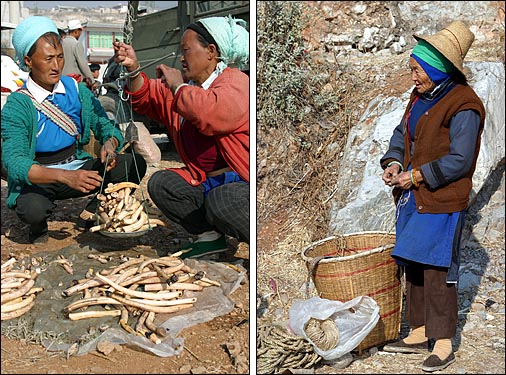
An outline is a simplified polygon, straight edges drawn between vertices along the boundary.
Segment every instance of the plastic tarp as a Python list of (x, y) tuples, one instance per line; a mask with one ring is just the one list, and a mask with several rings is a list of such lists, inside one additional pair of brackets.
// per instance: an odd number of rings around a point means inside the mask
[[(197, 297), (193, 307), (170, 314), (156, 314), (154, 323), (166, 329), (167, 335), (162, 338), (162, 343), (156, 344), (145, 337), (127, 333), (119, 324), (119, 317), (94, 318), (72, 321), (64, 314), (64, 308), (82, 297), (82, 292), (65, 298), (61, 293), (71, 286), (73, 280), (83, 279), (91, 267), (95, 272), (121, 264), (120, 256), (136, 257), (143, 252), (134, 250), (100, 253), (92, 250), (88, 247), (80, 247), (76, 245), (65, 248), (57, 252), (51, 251), (36, 254), (35, 258), (42, 261), (39, 267), (43, 270), (36, 279), (35, 287), (42, 287), (43, 291), (37, 294), (34, 307), (19, 318), (2, 321), (2, 332), (14, 332), (18, 328), (20, 339), (26, 339), (26, 336), (38, 337), (41, 344), (49, 351), (67, 351), (77, 343), (78, 347), (77, 355), (85, 354), (94, 349), (101, 340), (107, 340), (113, 344), (127, 344), (140, 347), (162, 357), (177, 355), (184, 350), (184, 338), (178, 336), (183, 328), (209, 321), (219, 316), (225, 315), (232, 311), (235, 303), (230, 295), (244, 282), (247, 272), (241, 264), (236, 264), (233, 268), (219, 262), (201, 260), (185, 259), (184, 262), (195, 271), (204, 271), (207, 278), (220, 282), (220, 287), (214, 286), (204, 287), (202, 291), (192, 292), (191, 297)], [(74, 272), (71, 276), (57, 263), (51, 262), (57, 259), (60, 254), (72, 262)], [(113, 257), (109, 263), (101, 264), (96, 260), (87, 258), (89, 253), (94, 253)], [(134, 328), (137, 318), (130, 314), (128, 324)], [(25, 258), (25, 264), (31, 263), (31, 258)], [(155, 259), (157, 255), (142, 254)], [(89, 309), (104, 309), (92, 305)]]

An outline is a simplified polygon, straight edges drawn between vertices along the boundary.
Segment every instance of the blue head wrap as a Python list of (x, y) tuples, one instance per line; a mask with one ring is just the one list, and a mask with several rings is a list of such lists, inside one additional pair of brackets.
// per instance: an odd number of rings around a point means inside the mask
[(52, 20), (46, 17), (38, 16), (31, 16), (22, 21), (16, 28), (12, 37), (12, 43), (15, 49), (15, 61), (23, 71), (28, 71), (28, 67), (24, 64), (24, 58), (28, 53), (30, 49), (37, 41), (41, 36), (48, 32), (53, 32), (59, 35), (58, 28)]
[(215, 40), (220, 53), (220, 58), (225, 64), (236, 63), (239, 68), (243, 67), (248, 63), (249, 57), (249, 33), (245, 28), (246, 24), (246, 21), (239, 19), (235, 19), (230, 16), (226, 17), (210, 17), (198, 20), (207, 30)]
[(409, 55), (414, 58), (417, 61), (428, 76), (436, 85), (438, 85), (449, 77), (452, 74), (445, 73), (435, 68), (427, 63), (419, 57), (413, 54)]

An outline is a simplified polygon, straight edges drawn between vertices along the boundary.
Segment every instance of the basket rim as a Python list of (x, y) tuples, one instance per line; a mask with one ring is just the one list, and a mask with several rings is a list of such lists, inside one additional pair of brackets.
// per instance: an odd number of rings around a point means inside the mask
[[(358, 232), (348, 233), (344, 235), (339, 236), (335, 235), (327, 237), (323, 239), (316, 241), (311, 244), (307, 246), (301, 251), (301, 255), (303, 260), (309, 262), (316, 257), (306, 257), (306, 252), (314, 248), (314, 247), (335, 239), (345, 237), (349, 237), (354, 235), (367, 234), (376, 234), (395, 235), (395, 232), (379, 231), (364, 231)], [(396, 246), (393, 244), (385, 244), (387, 245), (382, 245), (370, 250), (366, 251), (356, 254), (340, 257), (336, 256), (330, 256), (322, 257), (317, 263), (328, 263), (344, 261), (353, 259), (369, 255), (374, 253), (381, 252), (387, 249)]]

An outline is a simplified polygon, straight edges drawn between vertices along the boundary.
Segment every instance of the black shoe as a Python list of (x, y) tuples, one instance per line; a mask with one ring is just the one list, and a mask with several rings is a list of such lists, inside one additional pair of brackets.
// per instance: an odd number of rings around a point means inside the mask
[(40, 222), (42, 223), (38, 223), (32, 224), (30, 225), (29, 236), (29, 242), (33, 244), (43, 244), (48, 242), (48, 227), (47, 222)]
[(78, 218), (76, 225), (77, 229), (81, 231), (88, 231), (91, 227), (95, 226), (95, 221), (93, 220), (85, 220), (81, 218)]
[(453, 352), (446, 358), (447, 359), (441, 360), (437, 355), (433, 354), (429, 356), (429, 357), (425, 359), (422, 366), (422, 370), (428, 372), (432, 372), (441, 370), (447, 367), (454, 362), (456, 361), (455, 356)]
[(383, 348), (383, 351), (397, 353), (420, 353), (425, 354), (428, 350), (428, 341), (422, 343), (412, 344), (408, 344), (403, 341), (405, 340), (399, 340), (399, 341), (385, 345)]
[(29, 239), (30, 243), (37, 245), (42, 244), (44, 244), (48, 242), (49, 237), (47, 232), (40, 234), (41, 233), (35, 234), (31, 232), (29, 234)]

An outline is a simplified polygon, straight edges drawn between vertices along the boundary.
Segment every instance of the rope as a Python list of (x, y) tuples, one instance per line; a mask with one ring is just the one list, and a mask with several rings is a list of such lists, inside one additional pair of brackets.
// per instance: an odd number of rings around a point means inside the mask
[(98, 193), (96, 194), (102, 194), (104, 185), (106, 172), (109, 159), (109, 154), (106, 155), (106, 160), (104, 166), (104, 173), (103, 173), (101, 185)]
[(312, 367), (322, 359), (314, 350), (313, 346), (306, 340), (302, 337), (293, 335), (287, 330), (279, 325), (267, 325), (257, 328), (257, 373), (262, 374), (281, 373), (285, 370), (290, 368), (297, 369), (308, 369)]
[[(144, 194), (143, 187), (142, 189), (142, 184), (140, 184), (140, 190), (142, 198), (142, 203), (144, 207), (144, 212), (146, 213), (147, 217), (147, 221), (149, 229), (150, 231), (152, 228), (150, 222), (150, 213), (149, 215), (147, 204), (144, 203), (148, 200), (147, 199)], [(134, 147), (132, 146), (131, 150), (135, 167), (135, 169), (137, 176), (137, 180), (141, 181), (140, 175), (139, 174), (136, 160), (135, 155)]]
[(129, 2), (129, 8), (127, 14), (127, 18), (124, 25), (124, 31), (123, 29), (124, 37), (124, 41), (125, 43), (130, 45), (132, 44), (133, 32), (133, 26), (136, 21), (137, 23), (136, 13), (133, 2)]
[(313, 318), (309, 318), (311, 319), (305, 324), (304, 330), (308, 338), (321, 350), (326, 351), (336, 348), (339, 342), (339, 332), (334, 320), (332, 319), (321, 320)]

